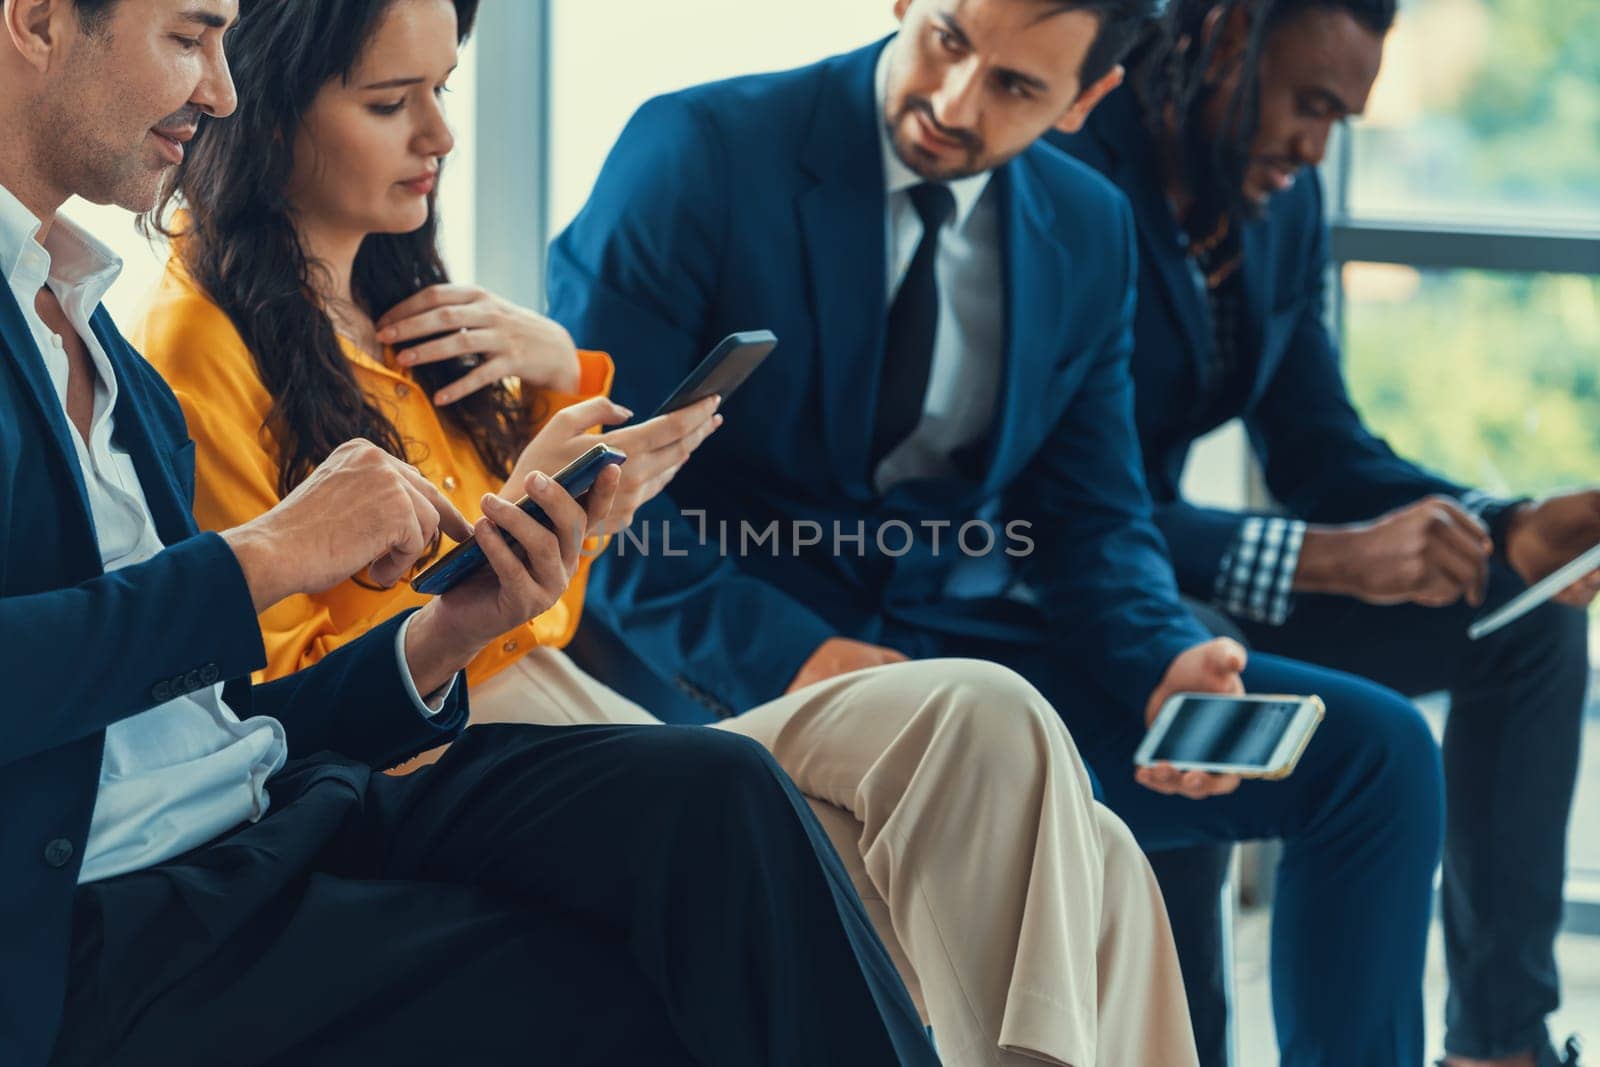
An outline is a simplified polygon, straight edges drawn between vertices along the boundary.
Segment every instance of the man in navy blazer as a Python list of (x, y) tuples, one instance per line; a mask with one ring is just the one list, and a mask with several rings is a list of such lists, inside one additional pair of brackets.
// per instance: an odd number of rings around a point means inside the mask
[[(1468, 641), (1468, 625), (1483, 605), (1500, 603), (1600, 540), (1600, 495), (1591, 490), (1535, 502), (1498, 499), (1468, 489), (1400, 457), (1365, 427), (1348, 393), (1327, 319), (1328, 242), (1323, 189), (1316, 172), (1334, 123), (1364, 110), (1396, 6), (1389, 0), (1278, 0), (1259, 17), (1199, 0), (1174, 6), (1168, 26), (1136, 53), (1134, 84), (1060, 145), (1116, 182), (1134, 205), (1142, 263), (1133, 360), (1137, 423), (1158, 525), (1172, 553), (1181, 589), (1232, 614), (1255, 647), (1362, 674), (1413, 695), (1447, 689), (1452, 697), (1443, 746), (1448, 794), (1442, 908), (1451, 991), (1445, 1047), (1450, 1056), (1512, 1063), (1556, 1062), (1543, 1021), (1560, 1004), (1554, 942), (1562, 920), (1566, 840), (1589, 672), (1585, 605), (1598, 588), (1594, 577), (1481, 642)], [(1242, 418), (1280, 512), (1218, 510), (1185, 501), (1179, 480), (1194, 439), (1232, 418)], [(1209, 83), (1224, 90), (1198, 93), (1177, 123), (1156, 122), (1176, 93)], [(1253, 87), (1259, 102), (1238, 126), (1220, 120), (1229, 102)], [(1245, 54), (1259, 56), (1257, 68), (1239, 70)]]
[(194, 459), (179, 405), (159, 377), (123, 340), (99, 302), (121, 266), (108, 250), (55, 212), (73, 192), (147, 211), (185, 142), (235, 105), (222, 49), (234, 0), (36, 0), (4, 5), (0, 118), (12, 141), (0, 165), (0, 657), (6, 679), (0, 719), (0, 1059), (7, 1065), (137, 1063), (553, 1062), (567, 1064), (937, 1063), (910, 999), (807, 805), (757, 743), (717, 731), (660, 727), (485, 727), (466, 732), (436, 764), (400, 778), (377, 772), (458, 736), (468, 716), (462, 668), (487, 640), (553, 604), (574, 573), (583, 534), (608, 512), (616, 476), (598, 482), (586, 511), (546, 479), (527, 483), (562, 533), (550, 532), (506, 502), (477, 530), (493, 569), (291, 677), (252, 689), (249, 674), (266, 663), (255, 614), (285, 596), (323, 589), (363, 569), (374, 582), (400, 580), (440, 530), (462, 539), (474, 530), (416, 470), (363, 441), (342, 446), (275, 509), (240, 529), (200, 535), (190, 515)]
[(1440, 822), (1436, 750), (1422, 720), (1400, 697), (1354, 678), (1262, 655), (1242, 672), (1251, 689), (1321, 693), (1331, 712), (1293, 778), (1273, 784), (1131, 766), (1152, 711), (1175, 690), (1239, 691), (1242, 649), (1208, 637), (1183, 608), (1149, 508), (1132, 421), (1128, 366), (1136, 270), (1131, 212), (1107, 182), (1036, 140), (1048, 127), (1074, 128), (1121, 76), (1114, 63), (1148, 5), (1017, 0), (900, 0), (897, 37), (802, 69), (702, 86), (645, 103), (615, 145), (587, 205), (551, 250), (550, 310), (581, 342), (612, 352), (621, 399), (650, 411), (724, 333), (770, 327), (780, 346), (725, 406), (726, 422), (597, 567), (588, 595), (592, 622), (611, 626), (655, 670), (726, 714), (836, 673), (897, 659), (966, 654), (1016, 667), (1053, 701), (1102, 781), (1108, 801), (1150, 848), (1282, 836), (1289, 855), (1279, 886), (1273, 988), (1285, 1064), (1419, 1062), (1422, 1049), (1420, 977)]

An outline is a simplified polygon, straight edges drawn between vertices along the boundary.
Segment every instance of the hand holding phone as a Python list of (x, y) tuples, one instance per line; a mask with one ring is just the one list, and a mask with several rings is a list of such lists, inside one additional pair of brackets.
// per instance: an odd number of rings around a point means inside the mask
[[(472, 537), (457, 546), (414, 579), (410, 584), (416, 592), (436, 596), (446, 592), (483, 568), (487, 563), (482, 547)], [(598, 444), (553, 476), (552, 480), (577, 501), (581, 501), (603, 469), (626, 462), (626, 455), (604, 444)], [(524, 496), (514, 505), (548, 528), (553, 528), (549, 518), (538, 504)]]

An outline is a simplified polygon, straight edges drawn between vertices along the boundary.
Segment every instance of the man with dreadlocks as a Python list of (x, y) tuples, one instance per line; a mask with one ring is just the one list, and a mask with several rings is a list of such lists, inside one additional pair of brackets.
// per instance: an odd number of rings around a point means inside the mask
[[(1448, 811), (1442, 900), (1449, 979), (1445, 1065), (1576, 1064), (1574, 1044), (1558, 1059), (1544, 1022), (1560, 1001), (1553, 943), (1561, 918), (1565, 844), (1589, 671), (1584, 606), (1600, 588), (1600, 575), (1589, 575), (1550, 604), (1477, 644), (1467, 639), (1468, 620), (1600, 541), (1600, 492), (1578, 492), (1538, 501), (1497, 499), (1460, 487), (1395, 455), (1364, 427), (1348, 395), (1323, 311), (1328, 258), (1322, 189), (1316, 173), (1334, 124), (1362, 112), (1377, 74), (1396, 0), (1176, 0), (1129, 59), (1132, 87), (1095, 112), (1084, 131), (1056, 142), (1115, 181), (1133, 203), (1142, 246), (1134, 364), (1137, 417), (1148, 482), (1183, 592), (1224, 609), (1260, 649), (1362, 674), (1410, 694), (1448, 689), (1452, 705), (1444, 740)], [(1236, 416), (1244, 419), (1271, 491), (1288, 514), (1256, 514), (1198, 507), (1183, 500), (1178, 482), (1194, 439)]]

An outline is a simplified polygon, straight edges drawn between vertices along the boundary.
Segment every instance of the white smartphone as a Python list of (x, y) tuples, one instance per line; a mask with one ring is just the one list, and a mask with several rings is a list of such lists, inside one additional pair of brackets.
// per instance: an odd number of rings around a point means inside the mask
[(1323, 702), (1315, 696), (1259, 695), (1235, 696), (1191, 693), (1175, 695), (1164, 705), (1135, 755), (1136, 765), (1170, 764), (1177, 769), (1237, 774), (1245, 777), (1275, 779), (1286, 777), (1292, 771), (1325, 713)]

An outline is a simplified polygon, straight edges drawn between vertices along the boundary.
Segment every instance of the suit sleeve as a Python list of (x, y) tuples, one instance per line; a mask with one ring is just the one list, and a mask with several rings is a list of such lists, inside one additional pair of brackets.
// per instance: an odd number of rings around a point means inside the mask
[(1326, 279), (1328, 268), (1328, 238), (1322, 214), (1320, 184), (1315, 184), (1316, 206), (1307, 224), (1314, 226), (1306, 291), (1286, 351), (1253, 414), (1246, 421), (1264, 467), (1267, 484), (1275, 498), (1296, 515), (1313, 522), (1340, 523), (1364, 520), (1434, 493), (1462, 497), (1468, 490), (1397, 456), (1387, 444), (1365, 427), (1349, 396), (1336, 344), (1327, 326)]
[[(641, 414), (653, 409), (703, 356), (713, 294), (717, 291), (728, 227), (729, 167), (727, 157), (708, 121), (682, 98), (664, 96), (645, 104), (630, 122), (606, 162), (585, 208), (553, 245), (549, 267), (550, 315), (569, 329), (578, 344), (608, 350), (619, 367), (614, 394)], [(590, 590), (590, 607), (627, 635), (631, 647), (656, 669), (710, 695), (731, 710), (742, 710), (780, 694), (813, 651), (835, 631), (810, 609), (769, 584), (747, 574), (700, 537), (700, 530), (664, 492), (639, 511), (635, 523), (671, 541), (672, 553), (611, 550)], [(752, 625), (754, 620), (784, 620), (782, 625)]]
[(66, 589), (0, 599), (0, 668), (6, 680), (5, 713), (0, 715), (0, 766), (82, 739), (192, 689), (251, 672), (265, 660), (248, 587), (231, 549), (216, 534), (203, 534), (173, 545), (144, 563), (120, 569)]
[(290, 758), (301, 758), (326, 750), (381, 768), (393, 767), (422, 752), (452, 740), (464, 729), (468, 716), (467, 685), (459, 675), (442, 708), (432, 718), (419, 713), (406, 686), (396, 648), (397, 632), (409, 615), (409, 611), (380, 624), (321, 659), (316, 665), (250, 691), (251, 714), (272, 716), (284, 725)]
[(1108, 242), (1108, 258), (1121, 254), (1121, 264), (1108, 263), (1107, 275), (1122, 280), (1117, 311), (1096, 323), (1099, 333), (1089, 346), (1090, 367), (1085, 380), (1054, 431), (1013, 490), (1014, 511), (1031, 521), (1034, 553), (1026, 575), (1040, 597), (1053, 643), (1078, 675), (1096, 681), (1117, 701), (1139, 717), (1174, 657), (1209, 637), (1182, 606), (1162, 539), (1153, 522), (1133, 416), (1133, 384), (1130, 370), (1136, 279), (1131, 211), (1119, 200), (1120, 242)]

